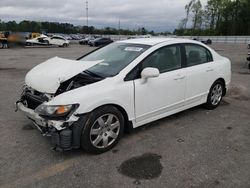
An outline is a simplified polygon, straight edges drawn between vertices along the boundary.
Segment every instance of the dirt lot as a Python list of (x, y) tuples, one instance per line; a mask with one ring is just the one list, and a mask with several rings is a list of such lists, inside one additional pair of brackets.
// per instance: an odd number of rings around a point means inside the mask
[(31, 68), (49, 58), (56, 56), (75, 59), (94, 48), (73, 45), (68, 48), (50, 48), (0, 49), (0, 134), (0, 187), (103, 187), (107, 188), (114, 187), (173, 187), (201, 187), (250, 188), (250, 182), (250, 71), (246, 67), (245, 60), (247, 52), (246, 45), (234, 45), (216, 44), (211, 46), (221, 54), (229, 57), (232, 61), (233, 76), (231, 89), (219, 108), (213, 111), (207, 111), (201, 107), (197, 107), (178, 114), (152, 123), (136, 130), (132, 134), (126, 135), (112, 151), (99, 155), (91, 155), (80, 150), (71, 151), (62, 153), (50, 150), (50, 142), (49, 138), (42, 137), (39, 132), (31, 127), (31, 123), (20, 113), (14, 113), (14, 103), (19, 97), (25, 74)]

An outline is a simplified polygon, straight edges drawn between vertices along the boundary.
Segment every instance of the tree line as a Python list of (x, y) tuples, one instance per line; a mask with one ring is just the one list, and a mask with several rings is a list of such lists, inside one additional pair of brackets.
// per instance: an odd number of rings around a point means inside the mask
[(205, 6), (202, 6), (200, 0), (191, 0), (185, 7), (186, 16), (180, 22), (179, 27), (173, 32), (177, 35), (221, 35), (225, 36), (234, 35), (250, 35), (250, 0), (209, 0)]
[(149, 31), (143, 27), (136, 30), (122, 29), (118, 29), (110, 27), (106, 27), (102, 29), (98, 29), (93, 26), (75, 26), (72, 24), (67, 23), (49, 22), (43, 22), (29, 21), (25, 20), (18, 23), (15, 21), (11, 21), (5, 22), (0, 20), (0, 31), (24, 32), (31, 32), (52, 33), (57, 33), (74, 34), (78, 33), (89, 34), (102, 34), (119, 35), (117, 34), (126, 35), (143, 35), (150, 34), (154, 35), (154, 31)]

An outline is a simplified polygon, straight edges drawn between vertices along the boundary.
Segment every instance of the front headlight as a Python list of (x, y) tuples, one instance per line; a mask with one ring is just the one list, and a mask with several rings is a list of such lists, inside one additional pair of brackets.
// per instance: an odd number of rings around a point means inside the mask
[(35, 110), (35, 112), (42, 116), (49, 117), (63, 117), (68, 115), (72, 113), (77, 109), (79, 105), (78, 104), (66, 105), (48, 105), (40, 104)]

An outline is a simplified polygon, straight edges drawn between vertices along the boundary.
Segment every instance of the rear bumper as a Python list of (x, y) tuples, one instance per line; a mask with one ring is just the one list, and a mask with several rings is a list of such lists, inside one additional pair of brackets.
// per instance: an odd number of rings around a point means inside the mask
[(87, 115), (82, 115), (76, 116), (72, 115), (72, 117), (65, 121), (60, 120), (48, 120), (41, 117), (33, 110), (28, 108), (21, 102), (16, 102), (17, 110), (18, 110), (22, 111), (33, 123), (37, 129), (41, 132), (43, 136), (51, 136), (51, 138), (52, 148), (56, 150), (63, 150), (61, 151), (69, 150), (75, 148), (79, 148), (81, 145), (81, 134), (84, 126), (87, 119)]

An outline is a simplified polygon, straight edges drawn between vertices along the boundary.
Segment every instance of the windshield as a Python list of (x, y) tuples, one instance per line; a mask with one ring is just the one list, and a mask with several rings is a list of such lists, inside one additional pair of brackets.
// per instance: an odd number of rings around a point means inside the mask
[(80, 59), (80, 61), (95, 61), (102, 60), (102, 62), (88, 69), (87, 71), (99, 76), (104, 77), (111, 77), (116, 75), (129, 64), (136, 58), (149, 48), (151, 46), (138, 44), (120, 43), (113, 43), (96, 51)]

